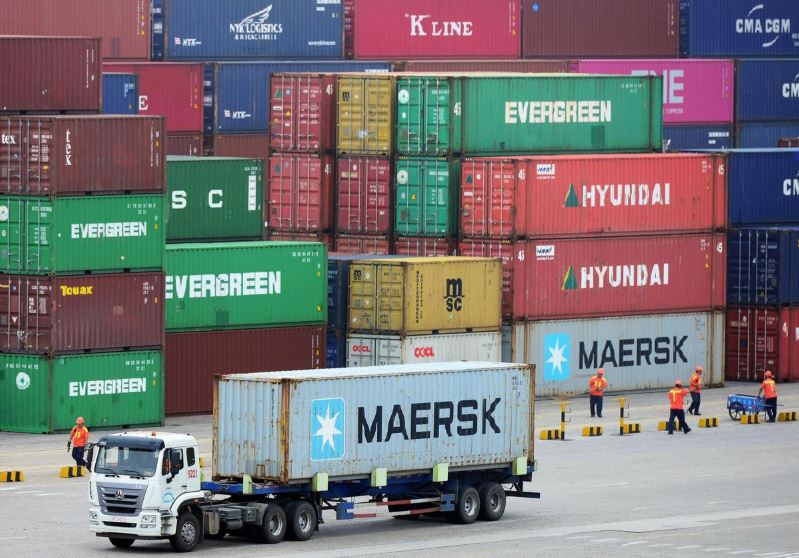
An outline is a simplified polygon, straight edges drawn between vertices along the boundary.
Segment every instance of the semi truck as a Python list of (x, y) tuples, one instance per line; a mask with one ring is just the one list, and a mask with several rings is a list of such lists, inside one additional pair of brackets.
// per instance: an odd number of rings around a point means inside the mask
[(380, 517), (413, 518), (436, 515), (461, 524), (502, 519), (508, 497), (539, 498), (539, 493), (524, 490), (534, 471), (534, 368), (528, 365), (476, 362), (441, 363), (224, 375), (215, 377), (211, 480), (204, 480), (197, 442), (191, 435), (151, 431), (125, 432), (105, 435), (88, 451), (87, 466), (91, 471), (89, 529), (119, 548), (128, 548), (137, 540), (167, 539), (175, 551), (188, 552), (207, 539), (220, 539), (226, 535), (243, 536), (265, 543), (277, 543), (286, 538), (302, 541), (310, 539), (326, 519), (348, 520)]

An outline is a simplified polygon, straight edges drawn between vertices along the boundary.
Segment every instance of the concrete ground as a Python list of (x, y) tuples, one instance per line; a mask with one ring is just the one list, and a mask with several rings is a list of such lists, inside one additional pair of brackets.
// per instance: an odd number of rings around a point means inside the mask
[[(301, 556), (306, 557), (393, 556), (480, 557), (509, 556), (575, 557), (618, 556), (642, 557), (731, 556), (766, 558), (799, 558), (799, 423), (741, 425), (730, 420), (725, 405), (727, 393), (756, 393), (756, 385), (736, 384), (703, 392), (702, 417), (719, 417), (720, 427), (670, 435), (657, 431), (657, 423), (668, 418), (665, 392), (629, 394), (629, 421), (641, 423), (642, 434), (618, 436), (618, 404), (613, 393), (605, 397), (605, 419), (589, 419), (587, 398), (572, 400), (566, 441), (538, 441), (539, 429), (559, 427), (560, 405), (548, 398), (537, 401), (536, 457), (540, 467), (528, 489), (542, 492), (541, 500), (509, 499), (506, 515), (501, 522), (456, 526), (431, 518), (416, 522), (385, 520), (336, 522), (332, 515), (310, 542), (260, 546), (242, 538), (208, 542), (195, 551), (205, 556)], [(58, 467), (70, 464), (65, 435), (41, 436), (2, 432), (0, 436), (0, 470), (23, 469), (26, 478), (24, 483), (0, 483), (0, 548), (14, 558), (49, 556), (171, 555), (167, 542), (138, 542), (130, 549), (121, 552), (87, 530), (87, 479), (58, 479)], [(202, 455), (210, 462), (211, 418), (200, 416), (167, 420), (166, 430), (191, 433), (198, 438)], [(781, 410), (799, 410), (799, 384), (779, 385)], [(584, 425), (604, 425), (604, 436), (584, 439), (579, 432)], [(688, 423), (695, 428), (697, 419), (691, 416)]]

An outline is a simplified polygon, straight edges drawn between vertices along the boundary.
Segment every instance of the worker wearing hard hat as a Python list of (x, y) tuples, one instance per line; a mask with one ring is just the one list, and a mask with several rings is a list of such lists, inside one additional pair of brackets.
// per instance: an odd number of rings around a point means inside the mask
[(685, 434), (691, 431), (686, 422), (684, 408), (684, 397), (690, 392), (683, 388), (682, 380), (676, 380), (675, 387), (670, 390), (668, 394), (670, 406), (670, 412), (669, 419), (667, 423), (668, 434), (672, 436), (674, 428), (674, 420), (680, 420), (680, 426)]
[(590, 378), (588, 385), (590, 394), (590, 411), (591, 417), (597, 416), (602, 419), (603, 401), (604, 389), (606, 389), (608, 384), (607, 380), (604, 377), (604, 368), (599, 368), (596, 375)]
[(81, 466), (85, 467), (86, 463), (84, 459), (84, 452), (88, 442), (89, 436), (89, 432), (85, 425), (84, 417), (77, 417), (75, 426), (71, 429), (67, 446), (69, 452), (72, 445), (72, 456), (75, 461), (77, 466)]
[(758, 393), (758, 398), (762, 393), (765, 398), (765, 410), (767, 417), (766, 422), (775, 422), (776, 418), (777, 400), (777, 395), (776, 384), (773, 378), (773, 373), (769, 370), (767, 370), (764, 375), (764, 380), (761, 385), (760, 389)]
[(689, 390), (692, 401), (688, 409), (688, 413), (697, 416), (701, 416), (699, 409), (701, 401), (702, 378), (701, 377), (703, 370), (701, 366), (696, 366), (694, 374), (691, 376), (690, 381)]

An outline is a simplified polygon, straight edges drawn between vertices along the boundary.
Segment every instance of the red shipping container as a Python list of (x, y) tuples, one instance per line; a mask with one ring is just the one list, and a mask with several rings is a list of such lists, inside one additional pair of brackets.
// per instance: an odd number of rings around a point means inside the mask
[(215, 375), (228, 374), (322, 368), (326, 362), (326, 336), (324, 327), (292, 327), (282, 328), (175, 333), (167, 334), (165, 344), (165, 413), (170, 415), (213, 412), (213, 383)]
[(349, 254), (360, 254), (391, 255), (391, 242), (389, 236), (363, 235), (352, 235), (336, 234), (335, 239), (335, 251), (340, 253)]
[(524, 58), (547, 57), (638, 58), (677, 57), (679, 53), (679, 0), (538, 0), (523, 3), (522, 53)]
[(188, 156), (203, 156), (203, 134), (176, 134), (172, 133), (167, 135), (166, 148), (167, 155)]
[(22, 353), (48, 354), (163, 346), (164, 308), (163, 304), (164, 276), (160, 273), (127, 273), (72, 276), (0, 276), (0, 350)]
[(762, 382), (765, 370), (772, 370), (778, 382), (792, 382), (799, 381), (799, 307), (729, 307), (727, 313), (725, 350), (726, 354), (725, 378), (729, 381), (749, 381)]
[(271, 140), (270, 147), (276, 151), (305, 152), (335, 151), (336, 146), (336, 83), (337, 79), (335, 75), (306, 74), (274, 74), (271, 78), (270, 124)]
[(391, 162), (389, 158), (362, 156), (340, 156), (337, 161), (337, 196), (336, 200), (337, 214), (336, 229), (340, 232), (360, 234), (389, 234), (392, 228), (392, 177)]
[(657, 236), (529, 240), (518, 245), (514, 262), (514, 317), (527, 319), (574, 318), (653, 313), (706, 311), (724, 306), (726, 299), (726, 235), (722, 233)]
[(394, 254), (403, 256), (426, 257), (449, 256), (454, 255), (456, 247), (456, 243), (454, 239), (444, 238), (422, 237), (396, 237), (395, 242)]
[(520, 73), (566, 73), (575, 71), (577, 67), (577, 61), (573, 60), (506, 59), (495, 59), (493, 60), (414, 60), (400, 61), (395, 64), (395, 71), (409, 72), (436, 73), (487, 72)]
[(591, 234), (617, 234), (722, 230), (726, 227), (726, 161), (723, 155), (695, 154), (634, 154), (630, 155), (589, 155), (466, 159), (462, 164), (460, 234), (464, 237), (497, 238), (572, 236)]
[(354, 58), (359, 59), (411, 59), (428, 58), (439, 59), (520, 58), (521, 5), (519, 0), (399, 0), (392, 2), (381, 0), (355, 0), (354, 39)]
[(349, 60), (354, 58), (354, 6), (355, 0), (343, 0), (343, 13), (344, 35), (344, 58)]
[(157, 117), (92, 115), (94, 116), (0, 116), (0, 192), (7, 194), (40, 195), (83, 194), (92, 193), (161, 192), (165, 191), (166, 177), (164, 145), (165, 123), (163, 118)]
[(269, 160), (269, 219), (268, 226), (270, 230), (297, 232), (321, 232), (332, 228), (333, 216), (333, 206), (332, 201), (335, 160), (334, 156), (291, 153), (273, 153)]
[(502, 262), (502, 318), (513, 318), (514, 263), (513, 259), (517, 248), (514, 242), (477, 239), (462, 239), (458, 245), (458, 256), (501, 258)]
[(213, 155), (223, 157), (255, 158), (264, 160), (268, 160), (269, 146), (269, 134), (214, 134), (211, 142)]
[(326, 245), (329, 252), (333, 250), (333, 236), (329, 233), (298, 233), (273, 231), (268, 234), (268, 239), (272, 241), (297, 241), (304, 242), (308, 241), (315, 242), (320, 242)]
[(133, 64), (117, 63), (104, 64), (105, 72), (132, 73), (138, 75), (138, 115), (161, 115), (166, 117), (167, 133), (203, 133), (204, 103), (203, 85), (204, 71), (203, 64), (150, 62)]
[(149, 60), (151, 52), (151, 0), (71, 0), (67, 2), (48, 0), (3, 0), (2, 5), (3, 12), (0, 18), (0, 35), (27, 35), (61, 37), (101, 37), (102, 59)]
[[(0, 112), (99, 112), (101, 108), (101, 89), (102, 75), (100, 48), (100, 40), (95, 38), (63, 37), (58, 38), (6, 36), (0, 38)], [(1, 21), (6, 17), (7, 8), (4, 3)]]

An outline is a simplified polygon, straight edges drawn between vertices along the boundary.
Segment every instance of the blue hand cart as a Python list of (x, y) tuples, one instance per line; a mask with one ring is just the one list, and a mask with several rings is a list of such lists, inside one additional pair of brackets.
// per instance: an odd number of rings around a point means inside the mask
[(743, 415), (751, 414), (755, 415), (765, 411), (765, 399), (755, 396), (739, 394), (730, 394), (727, 399), (727, 409), (732, 420), (739, 421)]

